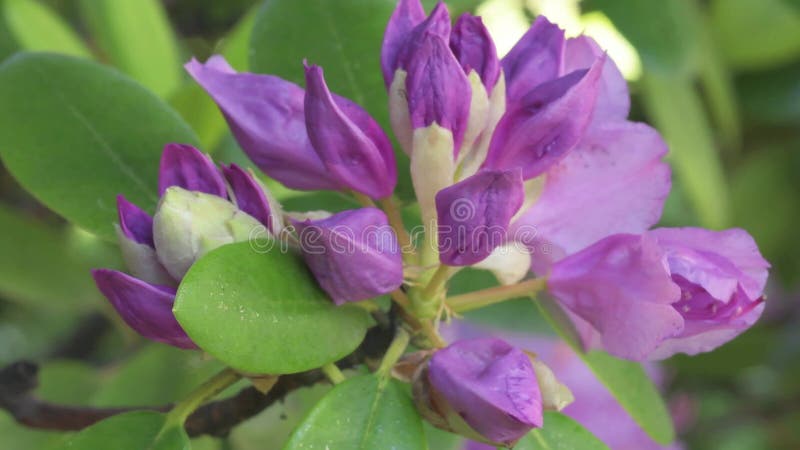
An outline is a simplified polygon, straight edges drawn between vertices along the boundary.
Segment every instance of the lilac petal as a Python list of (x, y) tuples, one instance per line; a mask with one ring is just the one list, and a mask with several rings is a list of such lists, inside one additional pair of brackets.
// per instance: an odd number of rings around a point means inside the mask
[(363, 208), (341, 212), (320, 220), (292, 221), (298, 232), (301, 251), (306, 262), (319, 284), (330, 296), (337, 305), (347, 302), (364, 300), (388, 293), (400, 287), (403, 280), (403, 272), (401, 255), (396, 236), (383, 212), (375, 208)]
[(684, 327), (684, 318), (671, 306), (681, 298), (680, 288), (673, 282), (665, 265), (665, 254), (654, 239), (645, 235), (620, 234), (607, 237), (579, 252), (565, 258), (553, 265), (548, 281), (548, 289), (559, 302), (585, 321), (589, 322), (600, 335), (605, 349), (615, 356), (638, 361), (646, 359), (666, 340), (680, 335)]
[(321, 67), (309, 65), (306, 69), (307, 90), (305, 97), (305, 114), (309, 139), (329, 172), (343, 185), (373, 198), (383, 198), (391, 194), (396, 183), (396, 166), (390, 141), (373, 119), (357, 105), (351, 102), (336, 102), (326, 85)]
[(122, 195), (117, 195), (117, 201), (118, 217), (121, 230), (125, 237), (137, 243), (154, 247), (153, 236), (153, 218), (146, 212), (134, 204), (130, 202)]
[(224, 180), (216, 167), (209, 157), (190, 145), (172, 143), (165, 146), (161, 157), (159, 177), (159, 196), (163, 194), (169, 186), (178, 186), (190, 191), (202, 192), (227, 198), (227, 192)]
[(450, 46), (455, 56), (459, 61), (466, 74), (474, 70), (478, 73), (488, 93), (490, 94), (500, 75), (500, 64), (497, 54), (495, 45), (480, 17), (466, 13), (460, 16), (454, 27), (450, 40)]
[(484, 167), (498, 169), (522, 167), (525, 180), (538, 176), (560, 160), (581, 141), (584, 131), (590, 120), (594, 106), (604, 59), (600, 57), (588, 71), (578, 71), (541, 85), (532, 91), (513, 109), (507, 112), (498, 124), (491, 141)]
[(190, 74), (211, 96), (224, 114), (239, 144), (253, 162), (269, 176), (294, 189), (313, 190), (318, 189), (337, 190), (341, 187), (331, 177), (309, 141), (306, 129), (304, 111), (304, 90), (298, 86), (275, 76), (233, 72), (221, 56), (215, 55), (204, 64), (192, 59), (185, 67)]
[(760, 253), (757, 245), (753, 239), (744, 229), (732, 229), (721, 231), (714, 231), (697, 228), (660, 228), (650, 232), (662, 245), (674, 248), (683, 249), (690, 248), (706, 254), (711, 253), (726, 259), (740, 271), (741, 275), (739, 282), (747, 295), (753, 299), (760, 297), (764, 289), (768, 275), (769, 264)]
[(515, 102), (536, 87), (547, 81), (555, 79), (562, 73), (563, 57), (565, 45), (564, 32), (557, 26), (551, 23), (543, 16), (538, 16), (531, 27), (502, 60), (503, 71), (506, 81), (506, 90), (509, 103)]
[(176, 292), (174, 288), (152, 285), (118, 271), (106, 269), (98, 269), (91, 271), (97, 287), (112, 304), (125, 322), (133, 329), (146, 338), (185, 349), (193, 349), (197, 348), (179, 325), (172, 312), (173, 304)]
[[(593, 125), (613, 120), (623, 120), (627, 118), (630, 107), (630, 100), (627, 83), (613, 60), (608, 58), (603, 67), (595, 109), (592, 120)], [(566, 40), (563, 74), (567, 74), (576, 70), (589, 68), (597, 59), (605, 54), (598, 44), (589, 36), (580, 36)]]
[(667, 146), (656, 131), (645, 124), (621, 122), (607, 125), (594, 131), (563, 160), (547, 172), (543, 191), (536, 203), (517, 220), (510, 234), (513, 238), (524, 235), (526, 230), (535, 230), (534, 241), (525, 243), (530, 245), (534, 253), (534, 268), (537, 273), (546, 274), (551, 260), (557, 260), (561, 255), (573, 253), (611, 234), (643, 232), (658, 221), (671, 186), (669, 166), (661, 160), (667, 151)]
[(444, 264), (455, 266), (463, 266), (475, 264), (487, 258), (493, 250), (505, 242), (510, 220), (521, 206), (524, 198), (524, 189), (520, 169), (504, 171), (482, 171), (458, 183), (439, 191), (436, 196), (436, 205), (438, 217), (438, 225), (440, 261)]
[(381, 66), (385, 82), (387, 87), (392, 83), (397, 66), (397, 59), (400, 52), (410, 36), (413, 29), (425, 20), (426, 16), (420, 0), (399, 0), (395, 9), (387, 25), (383, 40), (381, 55)]
[(247, 172), (236, 164), (232, 164), (229, 166), (222, 166), (222, 170), (225, 177), (231, 187), (236, 205), (241, 210), (261, 222), (268, 230), (273, 231), (273, 226), (272, 213), (269, 201), (261, 185)]
[(541, 427), (543, 423), (541, 397), (537, 380), (529, 358), (524, 352), (499, 339), (484, 338), (459, 341), (436, 352), (430, 360), (428, 378), (435, 392), (441, 396), (453, 410), (458, 412), (467, 424), (489, 441), (504, 444), (513, 444), (534, 427)]
[(471, 86), (459, 63), (452, 54), (446, 41), (439, 36), (432, 33), (425, 33), (422, 37), (404, 65), (407, 71), (406, 86), (407, 98), (411, 122), (414, 129), (425, 128), (435, 123), (453, 133), (454, 141), (454, 151), (456, 155), (462, 144), (468, 121), (471, 98)]

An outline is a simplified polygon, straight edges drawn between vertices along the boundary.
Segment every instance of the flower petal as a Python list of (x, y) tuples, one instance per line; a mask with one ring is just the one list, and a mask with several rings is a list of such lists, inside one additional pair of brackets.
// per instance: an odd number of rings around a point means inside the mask
[(313, 190), (318, 189), (337, 190), (341, 187), (333, 180), (312, 146), (307, 135), (304, 112), (304, 90), (298, 86), (275, 76), (247, 73), (235, 73), (221, 56), (214, 55), (204, 65), (193, 59), (184, 67), (192, 76), (211, 96), (224, 114), (239, 144), (253, 162), (269, 176), (294, 189)]
[(117, 204), (119, 225), (122, 232), (125, 237), (137, 243), (154, 247), (153, 236), (153, 219), (149, 214), (134, 204), (130, 202), (122, 195), (117, 195)]
[(460, 16), (453, 29), (450, 39), (450, 47), (467, 75), (473, 70), (479, 74), (488, 94), (490, 94), (500, 75), (500, 64), (495, 45), (480, 17), (465, 13)]
[(407, 41), (412, 31), (416, 27), (425, 20), (426, 16), (425, 12), (420, 0), (399, 0), (395, 9), (387, 25), (383, 40), (381, 55), (381, 67), (387, 88), (391, 84), (397, 68), (397, 59), (400, 52)]
[[(592, 118), (592, 124), (598, 124), (613, 120), (626, 120), (630, 107), (630, 100), (627, 82), (612, 59), (608, 57), (603, 67), (595, 109)], [(567, 74), (576, 70), (589, 68), (597, 59), (605, 54), (595, 40), (587, 36), (580, 36), (566, 40), (563, 74)]]
[(180, 326), (172, 313), (172, 309), (176, 290), (172, 288), (161, 286), (151, 285), (121, 272), (107, 269), (99, 269), (91, 271), (98, 288), (111, 303), (126, 323), (137, 332), (146, 338), (185, 349), (192, 349), (197, 348)]
[(532, 91), (501, 119), (493, 135), (484, 167), (498, 169), (521, 167), (526, 180), (541, 174), (564, 157), (579, 143), (590, 120), (596, 99), (599, 81), (605, 57), (597, 60), (588, 71), (577, 71), (563, 77), (542, 84)]
[(393, 150), (390, 141), (377, 124), (362, 108), (351, 102), (336, 102), (326, 85), (321, 67), (316, 66), (306, 66), (307, 91), (305, 97), (305, 114), (309, 139), (328, 171), (343, 185), (373, 198), (383, 198), (391, 194), (396, 184), (397, 176)]
[(645, 235), (620, 234), (607, 237), (579, 252), (565, 258), (553, 265), (547, 284), (550, 292), (562, 304), (582, 319), (588, 322), (600, 334), (604, 348), (613, 355), (632, 360), (645, 360), (665, 340), (680, 335), (684, 327), (684, 320), (672, 305), (681, 298), (681, 290), (672, 280), (665, 264), (665, 254), (654, 239)]
[(401, 255), (396, 236), (383, 212), (375, 208), (363, 208), (341, 212), (320, 220), (294, 221), (300, 241), (300, 249), (307, 264), (320, 285), (330, 296), (337, 305), (347, 302), (364, 300), (388, 293), (400, 287), (403, 280), (403, 271)]
[(669, 167), (661, 160), (668, 149), (658, 133), (647, 125), (629, 122), (622, 122), (606, 125), (589, 136), (563, 160), (547, 172), (543, 191), (537, 202), (514, 224), (512, 236), (520, 226), (536, 230), (536, 235), (528, 242), (534, 250), (534, 271), (544, 275), (551, 261), (559, 259), (563, 255), (573, 253), (610, 234), (643, 232), (658, 221), (671, 185)]
[(403, 65), (407, 73), (406, 82), (406, 92), (411, 124), (414, 129), (425, 128), (435, 123), (453, 133), (454, 143), (454, 158), (458, 153), (467, 128), (471, 98), (471, 86), (459, 63), (452, 54), (446, 41), (436, 34), (427, 32), (419, 39)]
[(456, 266), (472, 265), (487, 258), (493, 250), (504, 243), (510, 221), (522, 204), (524, 196), (524, 189), (520, 169), (504, 171), (482, 171), (437, 193), (436, 204), (438, 219), (438, 243), (441, 263)]
[(564, 50), (565, 46), (564, 31), (557, 26), (551, 23), (543, 16), (538, 16), (531, 27), (502, 60), (503, 73), (506, 79), (507, 98), (510, 102), (514, 102), (528, 94), (531, 90), (545, 82), (557, 78), (562, 72)]
[(219, 196), (227, 199), (227, 192), (224, 180), (216, 167), (209, 157), (190, 145), (172, 143), (165, 146), (161, 157), (159, 177), (159, 194), (163, 195), (168, 187), (177, 186), (187, 190), (201, 192)]
[(228, 166), (222, 166), (222, 170), (224, 175), (231, 187), (235, 203), (239, 209), (243, 211), (259, 221), (269, 230), (275, 234), (280, 227), (280, 217), (272, 210), (272, 206), (264, 187), (250, 174), (236, 164), (232, 164)]

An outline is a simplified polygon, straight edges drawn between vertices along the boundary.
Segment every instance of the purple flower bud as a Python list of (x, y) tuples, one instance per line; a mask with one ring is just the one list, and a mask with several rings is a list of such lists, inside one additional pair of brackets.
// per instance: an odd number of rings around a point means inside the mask
[(413, 49), (409, 51), (407, 59), (401, 64), (407, 73), (405, 82), (410, 124), (413, 129), (426, 128), (434, 123), (453, 132), (454, 156), (457, 155), (464, 138), (469, 116), (472, 91), (469, 81), (451, 51), (446, 41), (438, 35), (426, 31), (419, 39)]
[(523, 178), (527, 180), (540, 175), (563, 158), (581, 141), (584, 131), (589, 123), (594, 107), (605, 57), (601, 57), (587, 70), (576, 71), (568, 75), (542, 84), (530, 92), (503, 116), (495, 130), (484, 165), (485, 168), (499, 169), (521, 167), (523, 171)]
[(263, 224), (273, 234), (277, 234), (282, 227), (282, 221), (278, 207), (277, 202), (270, 198), (269, 192), (258, 182), (254, 176), (235, 164), (222, 167), (223, 174), (231, 187), (233, 200), (238, 209), (248, 214)]
[(176, 285), (175, 281), (158, 260), (155, 248), (153, 233), (153, 218), (137, 206), (128, 201), (120, 194), (117, 199), (119, 222), (117, 229), (118, 240), (122, 256), (128, 269), (138, 278), (148, 283), (160, 285)]
[(256, 165), (268, 175), (293, 189), (314, 190), (340, 190), (340, 183), (331, 177), (310, 142), (306, 129), (304, 110), (304, 90), (298, 86), (275, 76), (246, 73), (236, 73), (221, 56), (215, 55), (203, 65), (194, 59), (184, 66), (192, 76), (212, 97), (223, 113), (238, 143)]
[(392, 83), (397, 66), (397, 59), (399, 54), (409, 37), (411, 33), (419, 24), (425, 20), (426, 16), (420, 0), (399, 0), (395, 9), (387, 25), (384, 36), (381, 54), (381, 66), (385, 82), (387, 87)]
[(487, 258), (493, 250), (504, 243), (511, 219), (521, 206), (524, 198), (524, 187), (520, 168), (506, 171), (485, 170), (438, 192), (436, 196), (436, 206), (438, 217), (438, 226), (440, 261), (444, 264), (455, 266), (463, 266), (475, 264)]
[(119, 223), (122, 232), (126, 238), (138, 243), (154, 247), (152, 227), (153, 227), (153, 219), (149, 214), (134, 204), (130, 202), (122, 195), (117, 195), (117, 204)]
[(331, 297), (337, 305), (347, 302), (364, 300), (388, 293), (400, 287), (403, 281), (403, 270), (400, 250), (396, 236), (383, 212), (375, 208), (363, 208), (341, 212), (320, 220), (293, 221), (300, 239), (300, 249), (306, 262), (319, 284)]
[(335, 101), (324, 80), (322, 69), (318, 65), (306, 66), (306, 76), (305, 115), (309, 139), (326, 168), (339, 183), (373, 198), (384, 198), (392, 193), (397, 180), (396, 165), (391, 143), (378, 124), (360, 107), (354, 103), (342, 100)]
[(718, 232), (694, 228), (657, 229), (642, 235), (613, 235), (553, 265), (548, 284), (551, 293), (576, 316), (585, 342), (601, 341), (604, 348), (612, 354), (633, 360), (662, 359), (679, 352), (693, 354), (709, 351), (732, 339), (749, 327), (758, 319), (764, 307), (762, 294), (766, 281), (769, 265), (760, 254), (752, 238), (744, 230), (735, 229)]
[(227, 198), (227, 191), (224, 180), (219, 171), (209, 157), (190, 145), (172, 143), (165, 146), (160, 162), (159, 183), (159, 195), (163, 195), (168, 187), (177, 186), (192, 191), (202, 192)]
[(104, 269), (98, 269), (91, 272), (99, 289), (109, 300), (125, 322), (132, 328), (144, 337), (181, 348), (188, 349), (197, 348), (180, 326), (172, 314), (172, 309), (176, 292), (174, 288), (149, 284), (121, 272)]
[(497, 83), (500, 73), (500, 64), (497, 54), (495, 45), (480, 17), (465, 13), (458, 18), (450, 39), (450, 46), (455, 56), (460, 63), (465, 73), (469, 74), (473, 69), (479, 74), (488, 94), (491, 94), (493, 88)]
[(430, 384), (430, 404), (441, 416), (451, 430), (471, 438), (498, 445), (511, 446), (533, 428), (543, 426), (541, 397), (536, 376), (528, 355), (499, 339), (485, 338), (459, 341), (435, 353), (429, 362), (427, 378)]
[(523, 97), (534, 88), (547, 81), (557, 78), (562, 73), (563, 57), (565, 44), (564, 33), (559, 27), (551, 23), (543, 16), (538, 16), (531, 27), (502, 60), (502, 65), (506, 83), (507, 98), (512, 102)]

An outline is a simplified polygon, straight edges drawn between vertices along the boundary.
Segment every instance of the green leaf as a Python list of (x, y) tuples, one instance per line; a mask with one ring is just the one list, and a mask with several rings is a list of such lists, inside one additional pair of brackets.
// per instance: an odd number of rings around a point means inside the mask
[(675, 434), (670, 414), (659, 392), (640, 364), (611, 356), (601, 351), (583, 352), (573, 325), (560, 306), (553, 302), (546, 306), (537, 300), (541, 312), (550, 322), (556, 331), (575, 351), (587, 365), (597, 378), (609, 391), (640, 427), (658, 443), (667, 444), (674, 440)]
[(171, 141), (196, 144), (197, 138), (177, 114), (150, 92), (117, 71), (92, 62), (53, 54), (24, 53), (13, 57), (0, 66), (0, 157), (13, 176), (42, 203), (81, 227), (108, 239), (114, 239), (113, 223), (117, 221), (115, 196), (122, 193), (131, 201), (152, 212), (157, 201), (157, 180), (159, 159), (163, 146)]
[(64, 227), (57, 228), (24, 216), (0, 204), (0, 292), (6, 298), (56, 309), (72, 308), (89, 304), (99, 296), (90, 275), (90, 266), (70, 249)]
[(373, 375), (363, 375), (348, 380), (332, 389), (313, 409), (291, 436), (283, 450), (317, 449), (326, 449), (370, 450), (377, 449), (410, 450), (426, 450), (427, 446), (421, 420), (408, 393), (399, 382), (392, 380), (382, 380)]
[(102, 421), (84, 430), (68, 439), (59, 450), (188, 450), (190, 446), (189, 439), (182, 427), (167, 424), (165, 415), (153, 412), (143, 412), (139, 411), (117, 415)]
[(515, 446), (513, 450), (610, 450), (607, 446), (590, 432), (584, 428), (577, 422), (567, 416), (557, 412), (544, 412), (544, 424), (542, 428), (533, 430)]
[(234, 368), (250, 373), (286, 374), (309, 370), (339, 359), (353, 351), (363, 340), (370, 321), (366, 310), (354, 305), (335, 306), (320, 288), (300, 258), (280, 247), (276, 241), (246, 242), (221, 247), (202, 258), (192, 266), (179, 287), (174, 308), (175, 316), (187, 333), (199, 347)]
[(104, 50), (111, 62), (123, 71), (161, 96), (165, 96), (177, 88), (183, 77), (180, 56), (175, 38), (162, 3), (157, 0), (81, 0), (81, 10), (93, 32), (97, 44)]
[(14, 40), (23, 50), (40, 51), (51, 51), (79, 57), (92, 58), (91, 53), (77, 34), (56, 14), (38, 1), (30, 0), (4, 0), (0, 2), (2, 9), (2, 16)]
[[(388, 98), (380, 67), (380, 53), (384, 29), (395, 6), (395, 0), (338, 0), (334, 2), (326, 0), (266, 0), (256, 22), (250, 42), (250, 68), (256, 72), (274, 74), (304, 86), (303, 58), (307, 58), (308, 62), (322, 66), (331, 91), (348, 98), (365, 108), (389, 133)], [(407, 197), (412, 193), (408, 168), (408, 157), (395, 145), (398, 164), (399, 188)]]
[(800, 53), (800, 11), (784, 0), (715, 0), (711, 2), (710, 11), (711, 23), (723, 55), (732, 66), (744, 69), (762, 69), (777, 66), (786, 62), (796, 61)]
[(680, 75), (662, 75), (654, 73), (646, 73), (641, 82), (645, 105), (656, 127), (663, 135), (670, 148), (667, 158), (671, 162), (677, 176), (702, 225), (710, 228), (719, 229), (729, 225), (730, 216), (727, 186), (723, 168), (714, 141), (710, 125), (701, 100), (690, 77)]
[(697, 38), (697, 24), (685, 5), (688, 0), (656, 1), (626, 0), (593, 0), (588, 4), (603, 11), (626, 38), (633, 44), (640, 56), (646, 70), (666, 73), (687, 72), (694, 61), (694, 43)]

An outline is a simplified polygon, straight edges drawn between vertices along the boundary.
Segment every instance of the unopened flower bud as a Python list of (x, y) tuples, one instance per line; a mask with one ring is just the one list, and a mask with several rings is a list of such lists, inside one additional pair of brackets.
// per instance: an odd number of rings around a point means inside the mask
[(218, 196), (199, 192), (188, 191), (175, 185), (166, 190), (159, 203), (154, 219), (154, 238), (158, 259), (175, 279), (181, 279), (195, 261), (208, 252), (223, 245), (247, 240), (255, 230), (262, 229), (263, 225), (256, 219), (240, 210), (232, 203)]

